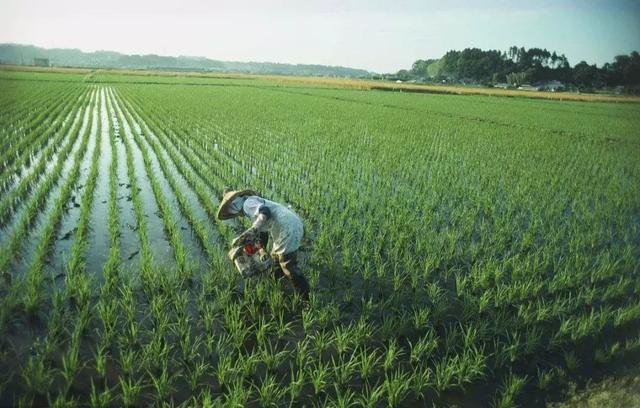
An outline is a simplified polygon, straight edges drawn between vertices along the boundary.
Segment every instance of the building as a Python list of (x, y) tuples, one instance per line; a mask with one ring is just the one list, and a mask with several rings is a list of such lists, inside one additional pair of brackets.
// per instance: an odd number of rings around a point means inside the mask
[(538, 91), (538, 87), (528, 84), (522, 84), (516, 89), (520, 90), (533, 91)]
[(565, 90), (565, 86), (562, 82), (555, 80), (554, 80), (538, 84), (538, 89), (542, 91), (550, 91), (552, 92), (561, 91)]
[(50, 65), (49, 59), (47, 58), (34, 58), (33, 63), (33, 65), (43, 67), (49, 67)]

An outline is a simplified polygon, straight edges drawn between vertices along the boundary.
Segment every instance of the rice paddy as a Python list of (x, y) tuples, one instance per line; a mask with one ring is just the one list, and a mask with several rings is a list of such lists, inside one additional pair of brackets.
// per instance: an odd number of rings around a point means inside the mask
[[(473, 95), (409, 94), (285, 84), (268, 80), (168, 77), (152, 84), (144, 77), (78, 73), (0, 72), (0, 405), (41, 406), (334, 406), (338, 407), (491, 406), (495, 407), (538, 406), (561, 399), (568, 388), (640, 361), (640, 105), (633, 103), (572, 102)], [(305, 221), (305, 237), (299, 259), (313, 290), (307, 305), (285, 283), (266, 275), (243, 282), (225, 254), (242, 222), (221, 222), (214, 218), (224, 186), (253, 188), (269, 199), (290, 205)]]

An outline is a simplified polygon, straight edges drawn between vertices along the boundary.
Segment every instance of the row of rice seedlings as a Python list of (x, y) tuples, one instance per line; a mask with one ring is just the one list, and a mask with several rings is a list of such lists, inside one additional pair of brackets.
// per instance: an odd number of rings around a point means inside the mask
[[(119, 220), (119, 212), (117, 191), (118, 181), (117, 173), (118, 165), (118, 157), (116, 143), (116, 138), (113, 123), (114, 118), (110, 113), (108, 107), (109, 99), (105, 97), (105, 109), (108, 117), (109, 139), (111, 147), (111, 161), (109, 169), (109, 247), (109, 256), (103, 268), (103, 275), (105, 279), (105, 283), (102, 290), (108, 293), (112, 293), (117, 283), (120, 261), (120, 243)], [(106, 95), (104, 88), (103, 91)]]
[[(38, 132), (35, 131), (48, 123), (46, 120), (56, 109), (60, 109), (59, 105), (50, 100), (48, 104), (40, 107), (42, 109), (32, 109), (27, 112), (24, 118), (13, 117), (10, 127), (14, 129), (14, 133), (19, 133), (19, 139), (7, 140), (4, 147), (7, 148), (0, 155), (3, 164), (2, 171), (6, 170), (7, 166), (12, 164), (12, 160), (19, 158), (24, 149), (29, 147), (27, 141), (37, 140)], [(23, 140), (27, 135), (32, 136), (30, 140)], [(70, 94), (72, 90), (66, 90), (64, 94)]]
[[(80, 164), (87, 148), (92, 129), (91, 127), (95, 102), (92, 102), (89, 107), (89, 117), (88, 122), (81, 140), (81, 144), (73, 158), (73, 166), (60, 191), (58, 198), (53, 205), (53, 209), (39, 239), (36, 252), (34, 254), (24, 278), (24, 293), (22, 302), (26, 311), (31, 314), (36, 314), (40, 309), (46, 292), (43, 289), (44, 274), (43, 269), (49, 250), (55, 238), (57, 228), (65, 211), (65, 207), (71, 196), (73, 189), (80, 174)], [(71, 278), (67, 275), (67, 284), (69, 284)]]
[(22, 364), (19, 373), (21, 383), (19, 388), (13, 390), (14, 405), (16, 396), (21, 405), (35, 405), (35, 397), (49, 394), (54, 383), (57, 372), (52, 362), (69, 324), (70, 317), (67, 312), (65, 304), (65, 295), (63, 290), (54, 287), (51, 310), (48, 316), (45, 338), (38, 338), (31, 346), (33, 351)]
[[(62, 173), (62, 169), (66, 161), (60, 160), (59, 159), (55, 166), (43, 181), (39, 185), (37, 190), (33, 193), (25, 204), (25, 209), (21, 214), (20, 218), (16, 223), (12, 231), (12, 235), (8, 242), (4, 246), (0, 252), (0, 271), (2, 271), (6, 280), (10, 280), (9, 266), (13, 259), (18, 257), (23, 243), (23, 238), (29, 231), (36, 217), (44, 204), (51, 189), (57, 182)], [(78, 121), (71, 131), (72, 137), (72, 146), (79, 135), (82, 121)], [(80, 115), (84, 118), (87, 107), (85, 104)]]
[[(124, 133), (121, 139), (124, 144), (126, 152), (127, 172), (131, 188), (131, 195), (138, 228), (138, 235), (140, 240), (141, 250), (140, 276), (145, 284), (150, 284), (154, 274), (152, 269), (153, 263), (151, 247), (147, 230), (147, 224), (144, 213), (142, 201), (138, 189), (138, 181), (135, 173), (133, 161), (132, 146)], [(111, 89), (109, 91), (109, 97), (111, 104), (114, 117), (114, 122), (120, 129), (124, 129), (122, 125), (124, 121), (117, 109)]]
[[(62, 95), (52, 92), (46, 98), (40, 99), (28, 99), (28, 96), (25, 97), (24, 102), (29, 102), (31, 106), (25, 107), (21, 112), (18, 108), (15, 113), (9, 114), (11, 107), (3, 111), (6, 120), (0, 121), (0, 146), (3, 152), (9, 150), (15, 137), (19, 138), (25, 135), (23, 131), (29, 121), (33, 120), (34, 112), (40, 112), (54, 109), (61, 99), (61, 95), (63, 98), (67, 95)], [(2, 172), (6, 172), (6, 167), (4, 167)], [(13, 105), (14, 109), (18, 105)]]
[[(504, 355), (508, 356), (509, 360), (515, 355), (521, 354), (519, 350), (527, 348), (520, 345), (521, 341), (517, 339), (522, 335), (511, 335), (509, 339), (503, 345), (499, 345), (500, 349), (504, 351)], [(500, 289), (499, 302), (502, 307), (502, 299), (516, 299), (524, 295), (528, 289), (524, 285), (521, 287), (511, 289), (511, 286), (504, 285), (505, 288), (510, 287), (507, 291)], [(449, 237), (447, 242), (444, 243), (448, 249), (448, 257), (455, 256), (458, 250), (457, 248), (462, 236), (462, 233), (456, 233)], [(500, 325), (512, 326), (518, 322), (509, 316), (505, 316), (501, 311), (496, 320)], [(465, 310), (473, 310), (473, 302), (474, 300), (472, 296), (463, 296), (462, 302)], [(397, 243), (394, 247), (395, 255), (399, 255), (402, 256), (402, 251), (398, 251), (405, 245)], [(526, 285), (532, 285), (529, 289), (539, 290), (539, 282), (532, 281)], [(461, 294), (466, 294), (463, 289), (469, 283), (465, 283), (463, 279), (459, 279)], [(397, 230), (401, 224), (395, 225), (397, 226), (390, 225), (389, 228)], [(485, 303), (490, 302), (490, 298), (485, 296), (484, 301)], [(382, 272), (381, 277), (383, 278), (386, 274), (385, 270), (381, 268)], [(352, 227), (347, 223), (345, 229), (347, 230)], [(395, 324), (388, 323), (388, 327), (393, 327)], [(471, 317), (467, 314), (464, 318), (467, 320)], [(387, 333), (393, 331), (389, 329), (384, 329)], [(331, 221), (332, 217), (328, 215), (327, 220)], [(392, 236), (393, 240), (397, 239), (397, 236)], [(515, 350), (515, 354), (511, 354), (511, 350)], [(506, 301), (505, 301), (503, 306), (507, 306)], [(455, 339), (456, 335), (450, 338)], [(457, 276), (454, 272), (452, 276)], [(387, 322), (392, 322), (391, 320), (387, 320)], [(395, 272), (393, 276), (397, 276)], [(507, 319), (503, 319), (503, 317), (507, 317)], [(366, 258), (364, 255), (362, 259)], [(509, 230), (504, 231), (509, 232)], [(369, 242), (369, 240), (364, 241)]]
[[(52, 87), (34, 86), (16, 86), (16, 83), (9, 83), (3, 80), (2, 83), (4, 91), (3, 97), (0, 101), (0, 123), (3, 133), (9, 129), (17, 127), (15, 119), (27, 117), (39, 106), (46, 104), (50, 101), (58, 98), (59, 94)], [(4, 143), (9, 141), (3, 138), (0, 146), (4, 147)], [(65, 86), (60, 88), (67, 88)]]
[[(51, 127), (53, 121), (58, 127), (60, 119), (59, 115), (66, 108), (67, 104), (55, 104), (53, 109), (40, 111), (23, 130), (26, 133), (19, 139), (17, 143), (13, 144), (0, 154), (0, 163), (2, 163), (2, 171), (4, 172), (15, 164), (22, 157), (28, 156), (26, 153), (27, 149), (38, 148), (48, 140), (48, 134), (45, 130)], [(70, 90), (63, 95), (63, 100), (69, 103), (73, 102), (75, 99), (74, 95), (78, 95), (76, 90)]]
[(7, 191), (17, 179), (32, 171), (32, 164), (37, 161), (42, 157), (42, 153), (45, 149), (49, 150), (54, 139), (53, 135), (58, 133), (62, 127), (66, 125), (68, 121), (76, 117), (68, 114), (80, 104), (82, 99), (86, 99), (89, 90), (78, 93), (74, 93), (70, 98), (62, 100), (55, 112), (56, 116), (49, 122), (45, 122), (48, 126), (42, 130), (42, 138), (39, 142), (33, 141), (13, 165), (3, 173), (0, 180), (2, 187), (2, 191)]
[[(135, 130), (132, 121), (123, 108), (123, 114), (124, 118), (127, 122), (134, 141), (139, 150), (141, 151), (145, 167), (156, 201), (161, 212), (165, 230), (167, 231), (169, 239), (174, 250), (174, 255), (180, 276), (187, 278), (191, 277), (193, 267), (188, 258), (188, 254), (182, 241), (180, 232), (178, 229), (177, 223), (172, 213), (172, 209), (164, 196), (158, 180), (152, 169), (151, 159), (148, 150)], [(115, 103), (118, 103), (115, 97), (114, 98)]]
[(89, 218), (93, 205), (95, 197), (94, 193), (96, 185), (98, 181), (98, 165), (101, 145), (102, 133), (102, 121), (100, 115), (102, 107), (102, 99), (97, 97), (96, 108), (98, 116), (95, 132), (95, 144), (91, 159), (91, 166), (86, 181), (80, 203), (80, 215), (78, 220), (68, 261), (66, 267), (66, 285), (71, 298), (74, 303), (83, 307), (88, 302), (90, 293), (90, 277), (85, 276), (86, 268), (86, 252), (88, 243), (87, 239), (89, 228)]
[[(91, 379), (91, 389), (89, 395), (90, 406), (103, 407), (114, 403), (116, 390), (113, 384), (109, 384), (107, 373), (109, 363), (113, 358), (113, 345), (119, 330), (119, 319), (118, 306), (120, 294), (118, 287), (122, 282), (119, 275), (120, 271), (119, 211), (117, 194), (118, 180), (117, 174), (118, 160), (115, 131), (113, 124), (114, 119), (108, 108), (109, 99), (105, 97), (105, 103), (103, 107), (107, 112), (109, 133), (109, 141), (112, 153), (108, 176), (109, 192), (108, 203), (109, 255), (103, 267), (104, 282), (100, 289), (99, 299), (93, 307), (92, 314), (96, 317), (97, 323), (95, 345), (93, 350), (91, 363), (95, 369), (95, 373)], [(107, 92), (102, 89), (103, 95)]]
[[(165, 149), (183, 178), (187, 181), (189, 185), (196, 193), (201, 204), (212, 221), (216, 219), (217, 205), (213, 200), (211, 191), (222, 191), (222, 187), (218, 190), (212, 190), (210, 184), (211, 180), (202, 175), (202, 168), (189, 152), (182, 148), (180, 142), (174, 139), (169, 139), (170, 129), (158, 125), (145, 113), (139, 104), (137, 113), (145, 124), (153, 133), (158, 139)], [(216, 225), (223, 235), (228, 238), (234, 233), (226, 224), (216, 223)]]
[[(195, 216), (191, 205), (182, 191), (183, 186), (180, 186), (171, 172), (165, 159), (162, 153), (161, 148), (156, 141), (147, 136), (146, 141), (151, 147), (158, 160), (161, 169), (172, 190), (176, 197), (181, 209), (187, 218), (191, 226), (195, 232), (211, 263), (219, 255), (219, 251), (212, 246), (207, 230), (204, 224), (208, 220), (200, 220)], [(125, 115), (130, 120), (133, 120), (128, 117), (132, 114), (125, 108)], [(146, 123), (141, 123), (146, 127)]]
[[(182, 127), (174, 126), (167, 127), (173, 132), (172, 139), (178, 142), (183, 151), (187, 150), (191, 153), (191, 157), (201, 166), (196, 167), (210, 187), (214, 191), (219, 191), (224, 185), (248, 184), (244, 178), (247, 173), (246, 169), (239, 166), (232, 166), (232, 171), (227, 171), (224, 160), (219, 160), (222, 158), (234, 164), (237, 164), (223, 153), (221, 148), (216, 148), (213, 141), (207, 138), (203, 138), (199, 133), (187, 135)], [(157, 118), (163, 120), (162, 115)]]
[[(186, 155), (187, 162), (195, 173), (200, 176), (206, 185), (214, 192), (219, 191), (225, 186), (225, 180), (221, 179), (231, 175), (226, 174), (222, 168), (215, 168), (204, 171), (207, 166), (202, 165), (207, 160), (203, 158), (204, 153), (194, 148), (191, 137), (185, 137), (181, 128), (175, 125), (175, 121), (168, 117), (160, 115), (157, 111), (158, 107), (153, 105), (141, 103), (139, 100), (137, 105), (144, 116), (144, 120), (148, 123), (160, 128), (162, 134), (166, 139), (171, 141), (171, 146), (175, 146), (181, 154)], [(158, 136), (159, 130), (154, 129), (154, 133)], [(135, 95), (131, 98), (135, 101)]]
[(156, 240), (151, 247), (152, 251), (152, 255), (157, 262), (168, 268), (174, 268), (174, 252), (162, 218), (162, 213), (155, 198), (151, 184), (150, 177), (145, 167), (144, 158), (141, 151), (135, 143), (134, 136), (134, 129), (130, 129), (128, 124), (118, 103), (114, 93), (113, 95), (112, 102), (120, 120), (120, 125), (123, 126), (123, 135), (128, 137), (132, 148), (131, 152), (134, 166), (134, 171), (138, 178), (137, 183), (142, 204), (142, 209), (147, 218), (146, 232), (148, 236), (153, 236)]
[[(15, 208), (26, 196), (44, 174), (44, 169), (51, 160), (65, 160), (66, 156), (70, 150), (72, 145), (71, 141), (67, 140), (69, 132), (74, 122), (70, 118), (78, 119), (78, 114), (89, 93), (87, 92), (83, 97), (68, 105), (67, 110), (61, 114), (67, 118), (66, 124), (57, 131), (57, 135), (52, 140), (48, 147), (41, 153), (39, 162), (27, 176), (20, 179), (18, 185), (9, 192), (5, 194), (0, 202), (0, 224), (3, 224), (13, 212)], [(62, 143), (66, 140), (67, 144)]]

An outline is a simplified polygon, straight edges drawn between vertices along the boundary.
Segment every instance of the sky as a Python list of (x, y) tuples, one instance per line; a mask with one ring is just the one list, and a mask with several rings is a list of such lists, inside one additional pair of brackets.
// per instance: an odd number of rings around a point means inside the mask
[(108, 50), (131, 54), (188, 55), (228, 61), (248, 61), (339, 65), (365, 69), (375, 72), (392, 72), (410, 67), (415, 60), (440, 57), (449, 50), (469, 47), (506, 50), (512, 45), (544, 48), (566, 54), (572, 66), (582, 60), (599, 65), (612, 61), (614, 56), (640, 49), (640, 0), (476, 0), (400, 0), (392, 1), (370, 0), (255, 0), (233, 1), (199, 0), (0, 0), (0, 43), (31, 44), (48, 48), (78, 48), (84, 51)]

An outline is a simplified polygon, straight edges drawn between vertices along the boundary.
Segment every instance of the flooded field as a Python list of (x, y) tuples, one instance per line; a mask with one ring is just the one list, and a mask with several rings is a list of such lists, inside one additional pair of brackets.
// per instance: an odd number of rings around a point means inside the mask
[[(1, 104), (0, 135), (0, 406), (325, 406), (410, 407), (541, 406), (562, 400), (567, 391), (640, 363), (640, 105), (587, 102), (537, 101), (512, 98), (415, 94), (293, 87), (267, 82), (206, 85), (182, 84), (179, 76), (151, 84), (135, 77), (69, 75), (66, 82), (36, 71), (15, 79), (0, 77), (0, 87), (9, 80), (23, 97)], [(265, 275), (244, 282), (227, 259), (228, 245), (247, 221), (218, 222), (216, 212), (224, 186), (255, 189), (266, 198), (288, 205), (304, 219), (305, 238), (297, 256), (313, 290), (307, 305), (281, 280)]]

